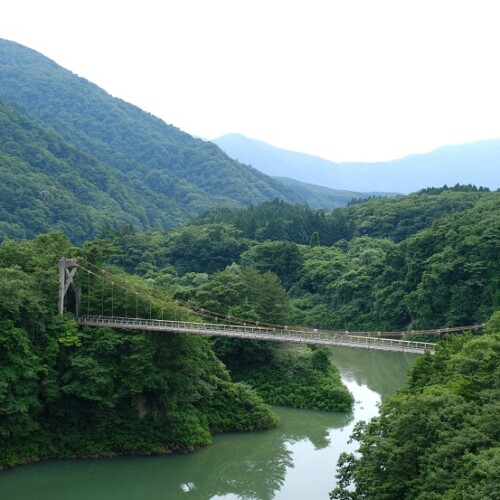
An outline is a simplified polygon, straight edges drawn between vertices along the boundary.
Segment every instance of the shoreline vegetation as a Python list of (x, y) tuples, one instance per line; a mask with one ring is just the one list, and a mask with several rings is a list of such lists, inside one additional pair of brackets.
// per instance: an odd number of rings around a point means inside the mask
[(368, 422), (361, 421), (356, 424), (351, 438), (359, 444), (356, 453), (342, 453), (339, 459), (337, 473), (338, 487), (329, 494), (332, 500), (358, 500), (371, 498), (394, 499), (496, 499), (500, 490), (500, 434), (498, 426), (500, 411), (500, 311), (496, 311), (487, 323), (483, 335), (475, 336), (470, 333), (449, 335), (437, 344), (435, 354), (420, 357), (410, 371), (408, 384), (398, 393), (382, 404), (379, 415)]
[[(213, 352), (222, 349), (229, 355), (230, 345), (221, 346), (204, 337), (185, 334), (158, 335), (150, 332), (134, 333), (101, 328), (80, 328), (68, 317), (55, 316), (58, 284), (55, 264), (59, 255), (70, 255), (81, 250), (73, 248), (65, 236), (54, 233), (17, 243), (9, 240), (0, 244), (0, 413), (0, 469), (52, 458), (100, 457), (159, 454), (189, 451), (210, 444), (212, 434), (225, 432), (264, 430), (278, 425), (277, 417), (259, 394), (276, 404), (327, 409), (326, 402), (303, 395), (299, 403), (284, 399), (278, 401), (237, 378), (233, 381), (228, 370)], [(335, 409), (348, 410), (350, 394), (333, 384), (341, 383), (325, 352), (320, 349), (302, 352), (265, 343), (254, 345), (245, 344), (237, 357), (233, 346), (232, 357), (245, 366), (245, 355), (258, 353), (265, 363), (273, 359), (273, 371), (261, 372), (263, 382), (267, 373), (274, 377), (282, 361), (298, 377), (300, 390), (311, 390), (318, 380), (324, 385), (323, 400), (341, 393), (345, 402)], [(102, 293), (97, 286), (92, 301)], [(96, 251), (97, 245), (91, 245), (87, 251)]]
[[(155, 317), (180, 321), (199, 321), (203, 314), (216, 312), (214, 319), (329, 328), (372, 330), (426, 329), (485, 322), (500, 305), (498, 245), (500, 239), (499, 194), (461, 186), (386, 200), (371, 200), (328, 214), (274, 200), (246, 210), (223, 210), (169, 231), (136, 232), (132, 226), (103, 227), (101, 236), (76, 248), (65, 234), (53, 231), (30, 240), (0, 242), (0, 466), (7, 467), (47, 458), (163, 453), (209, 445), (212, 433), (266, 429), (278, 424), (269, 404), (334, 411), (349, 411), (353, 401), (321, 347), (297, 349), (283, 344), (176, 334), (130, 333), (101, 328), (79, 328), (72, 318), (56, 316), (58, 291), (57, 261), (63, 256), (98, 266), (100, 278), (82, 269), (78, 274), (84, 315), (113, 311), (115, 316)], [(75, 294), (68, 293), (66, 311), (74, 310)], [(309, 220), (321, 229), (308, 236)], [(390, 232), (401, 223), (405, 226), (405, 234)], [(407, 225), (420, 213), (419, 225)], [(358, 226), (363, 218), (367, 219), (362, 234)], [(443, 208), (440, 217), (433, 210), (437, 205)], [(113, 277), (105, 282), (103, 273)], [(407, 213), (412, 206), (417, 214)], [(424, 216), (431, 210), (434, 218)]]
[(325, 411), (348, 412), (352, 410), (354, 398), (342, 381), (338, 369), (329, 361), (330, 353), (328, 348), (315, 346), (303, 346), (287, 343), (261, 343), (255, 341), (228, 339), (215, 339), (214, 348), (219, 358), (228, 366), (233, 380), (247, 384), (269, 405)]
[[(213, 432), (266, 430), (279, 424), (268, 403), (332, 411), (349, 411), (353, 401), (324, 350), (262, 343), (213, 340), (198, 335), (134, 333), (101, 328), (81, 328), (68, 317), (56, 316), (58, 289), (57, 262), (62, 256), (93, 264), (113, 278), (106, 282), (87, 271), (78, 274), (85, 313), (157, 318), (196, 322), (209, 310), (219, 319), (356, 331), (407, 331), (489, 323), (488, 332), (478, 337), (451, 335), (439, 344), (435, 355), (420, 358), (411, 373), (409, 386), (381, 407), (380, 417), (357, 426), (354, 437), (360, 444), (360, 456), (344, 455), (339, 465), (339, 488), (332, 494), (343, 500), (372, 498), (417, 500), (498, 498), (500, 472), (499, 429), (500, 189), (472, 185), (432, 186), (408, 195), (351, 201), (346, 207), (319, 211), (306, 204), (311, 197), (230, 158), (214, 144), (194, 138), (68, 72), (41, 55), (12, 42), (0, 41), (0, 131), (0, 469), (49, 458), (181, 452), (210, 444)], [(75, 291), (67, 295), (66, 311), (75, 311)], [(159, 303), (146, 300), (158, 291)]]

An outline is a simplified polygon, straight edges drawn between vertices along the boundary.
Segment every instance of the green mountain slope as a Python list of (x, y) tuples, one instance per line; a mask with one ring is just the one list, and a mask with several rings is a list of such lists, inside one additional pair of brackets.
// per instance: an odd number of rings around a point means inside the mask
[[(16, 114), (4, 107), (4, 130), (9, 131), (9, 121), (31, 130), (31, 135), (20, 133), (19, 127), (10, 139), (12, 143), (7, 149), (2, 139), (2, 151), (9, 156), (9, 168), (2, 168), (2, 178), (9, 171), (12, 184), (12, 161), (24, 162), (24, 168), (28, 169), (21, 178), (34, 182), (33, 175), (42, 173), (35, 160), (36, 155), (45, 156), (44, 174), (50, 178), (50, 182), (61, 186), (61, 179), (56, 178), (63, 170), (73, 180), (64, 185), (66, 196), (83, 204), (91, 203), (88, 209), (100, 212), (89, 223), (83, 238), (93, 237), (101, 222), (112, 218), (116, 223), (127, 222), (143, 228), (171, 226), (216, 205), (244, 206), (279, 197), (292, 201), (302, 201), (278, 181), (270, 178), (256, 170), (232, 160), (215, 145), (195, 138), (132, 105), (111, 96), (90, 82), (71, 73), (37, 52), (12, 42), (0, 39), (0, 100), (15, 109)], [(82, 191), (96, 189), (118, 203), (119, 207), (84, 197)], [(24, 220), (13, 220), (8, 224), (17, 224), (19, 228), (12, 228), (11, 233), (31, 233)], [(65, 222), (64, 216), (54, 220), (45, 218), (39, 226), (58, 227)], [(25, 203), (28, 219), (36, 216), (29, 211), (32, 203), (19, 198), (16, 207)], [(0, 210), (12, 213), (1, 200)], [(38, 197), (39, 203), (49, 210), (43, 198)], [(67, 157), (68, 147), (77, 159)], [(32, 144), (36, 144), (37, 154), (30, 150)], [(49, 187), (46, 178), (42, 185)]]
[[(214, 209), (191, 223), (172, 231), (125, 235), (109, 233), (108, 237), (120, 247), (115, 262), (127, 270), (170, 288), (177, 299), (197, 302), (197, 307), (253, 321), (261, 305), (251, 303), (242, 297), (238, 304), (232, 302), (249, 284), (235, 286), (235, 280), (241, 271), (253, 269), (263, 273), (275, 273), (288, 295), (280, 312), (275, 310), (278, 299), (265, 299), (263, 305), (274, 308), (266, 320), (274, 323), (356, 331), (386, 331), (437, 328), (483, 323), (500, 305), (500, 192), (491, 192), (466, 186), (444, 189), (431, 189), (416, 194), (366, 201), (327, 213), (304, 206), (275, 201), (244, 209)], [(259, 298), (270, 292), (261, 286)]]
[(131, 224), (137, 227), (166, 226), (171, 225), (182, 218), (182, 212), (165, 197), (156, 197), (156, 205), (147, 200), (153, 197), (150, 191), (147, 196), (140, 197), (129, 184), (125, 174), (108, 167), (64, 141), (56, 134), (40, 127), (14, 110), (11, 106), (0, 101), (0, 163), (1, 167), (0, 200), (0, 236), (18, 239), (31, 237), (53, 229), (63, 231), (76, 241), (84, 240), (104, 225), (116, 225)]
[(451, 188), (429, 188), (412, 194), (366, 200), (362, 199), (353, 200), (347, 207), (338, 208), (329, 213), (298, 204), (293, 205), (276, 200), (246, 209), (214, 208), (191, 222), (195, 225), (220, 223), (233, 225), (247, 237), (260, 241), (271, 240), (283, 240), (307, 245), (315, 232), (322, 245), (330, 246), (342, 240), (350, 240), (357, 237), (385, 238), (400, 242), (431, 226), (441, 218), (446, 218), (473, 208), (482, 200), (490, 200), (498, 205), (500, 198), (500, 192), (491, 192), (486, 188), (458, 185)]

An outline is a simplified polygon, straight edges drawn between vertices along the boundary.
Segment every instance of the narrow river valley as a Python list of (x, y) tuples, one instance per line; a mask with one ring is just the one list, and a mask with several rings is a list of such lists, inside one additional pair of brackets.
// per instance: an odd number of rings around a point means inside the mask
[(131, 457), (95, 460), (50, 461), (0, 472), (0, 499), (15, 500), (167, 500), (188, 499), (205, 500), (212, 499), (279, 500), (328, 499), (328, 494), (335, 486), (335, 470), (339, 453), (357, 448), (355, 443), (347, 443), (355, 422), (369, 419), (378, 413), (378, 404), (396, 391), (405, 383), (407, 371), (416, 359), (414, 355), (346, 348), (332, 348), (333, 361), (338, 367), (346, 384), (354, 395), (356, 403), (352, 414), (331, 413), (275, 408), (280, 420), (278, 428), (265, 432), (242, 434), (227, 434), (216, 436), (212, 445), (190, 454), (153, 457)]

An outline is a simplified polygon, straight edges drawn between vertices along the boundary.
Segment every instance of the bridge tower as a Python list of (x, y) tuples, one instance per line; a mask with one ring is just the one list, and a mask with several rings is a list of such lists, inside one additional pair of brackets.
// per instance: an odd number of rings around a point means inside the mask
[(59, 289), (58, 312), (59, 316), (64, 314), (64, 301), (70, 286), (72, 286), (75, 294), (75, 316), (79, 317), (81, 301), (81, 286), (74, 281), (78, 268), (77, 259), (68, 259), (63, 257), (59, 259)]

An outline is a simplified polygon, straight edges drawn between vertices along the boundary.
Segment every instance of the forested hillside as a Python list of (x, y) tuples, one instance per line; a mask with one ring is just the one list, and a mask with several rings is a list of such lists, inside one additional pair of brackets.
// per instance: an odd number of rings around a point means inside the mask
[[(0, 96), (2, 137), (0, 143), (1, 163), (0, 176), (1, 184), (7, 185), (0, 200), (0, 209), (9, 214), (0, 229), (0, 239), (7, 237), (31, 237), (53, 227), (63, 228), (73, 242), (80, 243), (93, 236), (107, 221), (118, 228), (124, 221), (141, 229), (171, 227), (215, 205), (243, 206), (258, 203), (278, 197), (294, 201), (307, 201), (281, 184), (256, 170), (232, 160), (215, 145), (195, 138), (132, 105), (111, 96), (90, 82), (73, 74), (36, 52), (12, 42), (0, 39)], [(73, 226), (75, 216), (81, 213), (81, 228)], [(22, 211), (19, 217), (10, 215), (12, 206)], [(115, 212), (117, 220), (110, 219)]]
[[(53, 233), (17, 243), (9, 239), (0, 244), (0, 464), (7, 466), (50, 457), (89, 456), (186, 450), (209, 443), (213, 431), (262, 429), (276, 424), (275, 418), (263, 401), (296, 407), (348, 411), (353, 401), (324, 350), (229, 339), (212, 340), (190, 335), (162, 335), (79, 328), (69, 317), (56, 317), (57, 260), (61, 255), (72, 256), (106, 269), (114, 281), (139, 287), (138, 295), (123, 294), (86, 272), (79, 277), (86, 298), (82, 304), (82, 314), (153, 315), (167, 319), (253, 322), (355, 330), (392, 330), (452, 326), (486, 322), (500, 307), (500, 194), (461, 185), (388, 200), (370, 200), (328, 213), (277, 201), (245, 209), (212, 211), (199, 219), (174, 229), (137, 233), (131, 225), (103, 227), (98, 239), (86, 242), (81, 248), (73, 247), (65, 235)], [(147, 305), (137, 300), (154, 289), (162, 293), (162, 304)], [(363, 234), (366, 213), (371, 213), (374, 236)]]
[[(498, 413), (498, 311), (500, 307), (500, 192), (468, 185), (431, 187), (406, 196), (352, 200), (348, 206), (331, 211), (311, 209), (297, 187), (285, 185), (229, 158), (213, 144), (203, 142), (118, 99), (27, 48), (0, 39), (0, 468), (51, 457), (96, 456), (161, 453), (190, 450), (209, 443), (214, 432), (263, 429), (277, 425), (275, 416), (265, 402), (302, 408), (348, 411), (354, 402), (324, 349), (177, 334), (161, 335), (79, 327), (70, 314), (56, 317), (58, 257), (75, 257), (113, 277), (107, 283), (83, 268), (77, 279), (86, 295), (81, 314), (137, 315), (162, 319), (253, 322), (321, 328), (381, 331), (423, 329), (490, 322), (485, 337), (449, 339), (415, 366), (408, 389), (384, 407), (380, 419), (357, 429), (364, 457), (344, 456), (339, 498), (373, 498), (373, 487), (382, 498), (441, 498), (426, 489), (428, 482), (439, 481), (442, 498), (483, 498), (466, 495), (475, 478), (487, 498), (496, 486), (480, 477), (483, 465), (498, 478), (498, 432), (490, 417)], [(119, 281), (139, 288), (136, 294), (114, 292)], [(161, 303), (138, 303), (153, 290), (161, 295)], [(382, 457), (370, 445), (375, 442), (388, 453)], [(358, 492), (343, 489), (354, 479)]]
[[(74, 257), (89, 266), (101, 268), (113, 279), (113, 284), (95, 278), (92, 272), (81, 272), (77, 279), (84, 294), (83, 314), (114, 314), (118, 316), (161, 317), (179, 321), (200, 321), (202, 308), (180, 299), (174, 300), (171, 287), (160, 279), (156, 280), (127, 275), (118, 267), (105, 264), (121, 250), (113, 241), (101, 239), (88, 242), (81, 248), (73, 247), (62, 233), (52, 233), (17, 243), (10, 240), (0, 243), (0, 469), (47, 458), (94, 457), (130, 454), (154, 454), (187, 451), (209, 444), (214, 432), (260, 430), (275, 426), (278, 420), (263, 400), (276, 404), (315, 409), (349, 411), (353, 403), (352, 396), (342, 382), (325, 349), (256, 341), (233, 342), (226, 338), (218, 342), (196, 335), (119, 331), (102, 328), (80, 328), (70, 315), (56, 317), (58, 288), (57, 261), (61, 255)], [(237, 277), (228, 274), (234, 285), (234, 292), (254, 308), (253, 319), (263, 321), (285, 319), (287, 304), (286, 294), (275, 274), (247, 270)], [(120, 293), (120, 283), (136, 286), (136, 293)], [(229, 307), (238, 308), (238, 299), (223, 295)], [(202, 284), (191, 272), (182, 279)], [(247, 381), (244, 374), (252, 374), (252, 387), (236, 380)], [(153, 304), (147, 299), (153, 292), (162, 297)], [(210, 288), (200, 287), (196, 293), (212, 295)], [(72, 309), (74, 295), (68, 297), (66, 307)], [(226, 366), (235, 372), (231, 376)]]
[(444, 216), (460, 212), (472, 208), (478, 200), (487, 199), (495, 200), (499, 194), (489, 193), (489, 189), (458, 185), (454, 187), (428, 188), (413, 194), (388, 198), (371, 197), (367, 198), (355, 198), (347, 203), (347, 207), (331, 211), (315, 210), (303, 205), (292, 205), (276, 200), (247, 209), (214, 208), (196, 219), (194, 223), (218, 222), (231, 224), (243, 232), (245, 236), (259, 241), (270, 240), (286, 240), (301, 244), (307, 244), (315, 232), (320, 245), (330, 246), (343, 239), (349, 240), (355, 237), (364, 236), (389, 238), (397, 243), (431, 225), (434, 221)]
[[(102, 235), (117, 243), (121, 251), (113, 260), (130, 272), (136, 272), (169, 288), (175, 296), (222, 313), (251, 318), (258, 314), (273, 322), (355, 330), (380, 330), (419, 329), (479, 323), (487, 320), (500, 303), (500, 193), (477, 189), (470, 186), (457, 186), (450, 189), (432, 189), (412, 195), (380, 200), (371, 200), (327, 213), (276, 201), (242, 210), (217, 209), (190, 224), (171, 231), (145, 234), (121, 233), (110, 230)], [(252, 269), (277, 276), (286, 293), (267, 299), (260, 305), (245, 295), (245, 271)], [(232, 284), (236, 280), (244, 280), (234, 289)], [(274, 308), (267, 314), (262, 308)], [(273, 287), (259, 287), (270, 292)]]
[[(277, 425), (276, 417), (255, 393), (246, 386), (232, 382), (226, 369), (214, 354), (209, 339), (195, 335), (142, 333), (81, 328), (69, 317), (56, 316), (57, 302), (57, 261), (60, 254), (84, 259), (102, 254), (106, 249), (98, 244), (89, 244), (83, 249), (74, 249), (64, 235), (54, 233), (18, 243), (6, 241), (0, 247), (0, 468), (48, 458), (94, 457), (127, 454), (145, 454), (187, 451), (209, 443), (213, 432), (262, 429)], [(165, 317), (194, 319), (186, 309), (171, 303)], [(116, 297), (116, 310), (124, 304)]]
[(381, 499), (385, 500), (428, 499), (496, 499), (500, 490), (500, 434), (498, 423), (500, 412), (500, 313), (496, 312), (489, 322), (483, 336), (474, 338), (469, 335), (450, 337), (439, 345), (434, 356), (429, 355), (418, 359), (410, 374), (410, 379), (405, 389), (382, 405), (379, 417), (367, 422), (358, 423), (352, 436), (359, 444), (359, 454), (342, 454), (339, 461), (338, 486), (329, 498), (341, 500)]
[(182, 220), (181, 209), (165, 197), (152, 200), (145, 189), (142, 196), (132, 186), (124, 173), (110, 169), (90, 155), (79, 150), (56, 134), (21, 115), (8, 104), (0, 102), (0, 132), (2, 139), (0, 143), (0, 238), (24, 239), (55, 229), (65, 232), (74, 242), (82, 242), (90, 237), (104, 225), (119, 225), (132, 224), (137, 228), (168, 227)]

